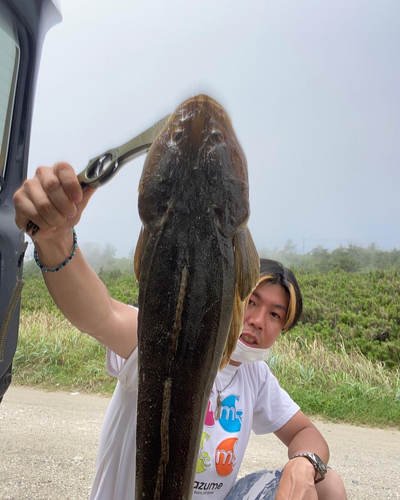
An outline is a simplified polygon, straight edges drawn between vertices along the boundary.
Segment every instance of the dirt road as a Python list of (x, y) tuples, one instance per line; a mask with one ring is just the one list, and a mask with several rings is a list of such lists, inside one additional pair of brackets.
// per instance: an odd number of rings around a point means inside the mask
[[(12, 386), (6, 394), (0, 408), (0, 500), (51, 500), (55, 499), (82, 500), (87, 498), (93, 480), (98, 439), (103, 417), (110, 399), (90, 395), (59, 392), (47, 393), (43, 391)], [(350, 500), (400, 499), (400, 431), (373, 429), (315, 421), (329, 443), (331, 450), (331, 466), (341, 474), (344, 480)], [(286, 460), (286, 448), (273, 436), (252, 436), (240, 475), (264, 468), (281, 466)]]

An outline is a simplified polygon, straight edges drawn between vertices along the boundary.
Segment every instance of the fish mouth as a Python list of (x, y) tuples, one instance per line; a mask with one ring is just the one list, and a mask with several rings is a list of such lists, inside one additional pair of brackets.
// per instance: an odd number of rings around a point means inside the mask
[(217, 101), (211, 97), (205, 94), (200, 94), (189, 98), (180, 105), (178, 109), (186, 109), (187, 111), (187, 107), (191, 104), (189, 103), (200, 103), (204, 102), (210, 104), (219, 110), (228, 120), (231, 125), (232, 125), (232, 121), (229, 115), (223, 106)]
[(243, 332), (239, 337), (240, 339), (243, 343), (244, 344), (251, 347), (257, 347), (258, 345), (258, 341), (257, 337), (252, 334), (245, 332)]
[(191, 102), (203, 102), (205, 101), (210, 102), (217, 107), (225, 111), (221, 104), (211, 97), (207, 95), (203, 94), (198, 94), (200, 95), (194, 96), (186, 100), (183, 104), (184, 105)]

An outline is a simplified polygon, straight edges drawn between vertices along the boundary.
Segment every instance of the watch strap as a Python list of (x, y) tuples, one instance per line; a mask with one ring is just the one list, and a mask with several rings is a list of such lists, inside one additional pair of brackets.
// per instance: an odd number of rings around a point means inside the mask
[[(314, 484), (316, 484), (325, 479), (326, 469), (326, 468), (322, 461), (316, 454), (304, 452), (305, 453), (299, 453), (294, 455), (289, 459), (291, 460), (298, 457), (303, 457), (308, 459), (315, 469)], [(325, 469), (325, 470), (321, 469), (317, 462), (314, 458), (315, 455), (323, 465)]]

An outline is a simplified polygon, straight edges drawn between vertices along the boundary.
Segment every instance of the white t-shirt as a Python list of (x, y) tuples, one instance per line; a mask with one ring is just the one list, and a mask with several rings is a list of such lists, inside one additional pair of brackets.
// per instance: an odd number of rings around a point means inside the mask
[[(242, 364), (239, 368), (229, 365), (217, 375), (210, 398), (203, 430), (195, 479), (193, 499), (199, 499), (201, 495), (218, 500), (224, 499), (234, 484), (252, 429), (257, 435), (273, 432), (279, 429), (293, 417), (300, 408), (281, 387), (265, 363), (261, 361), (249, 364)], [(126, 361), (107, 349), (107, 369), (111, 375), (118, 377), (118, 382), (106, 414), (101, 434), (97, 462), (97, 470), (90, 500), (131, 500), (135, 494), (136, 426), (138, 364), (138, 349), (135, 350)], [(222, 408), (220, 420), (215, 420), (215, 414), (217, 398), (217, 389), (221, 391)]]

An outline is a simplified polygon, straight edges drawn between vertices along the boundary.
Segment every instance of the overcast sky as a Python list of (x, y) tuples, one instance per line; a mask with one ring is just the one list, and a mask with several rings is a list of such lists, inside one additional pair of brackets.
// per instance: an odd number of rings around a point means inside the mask
[[(399, 222), (400, 218), (400, 2), (396, 0), (240, 0), (61, 0), (63, 21), (48, 32), (43, 51), (36, 95), (29, 165), (29, 176), (40, 165), (50, 165), (59, 160), (69, 161), (78, 173), (86, 166), (89, 159), (132, 138), (175, 109), (183, 100), (198, 93), (207, 93), (219, 101), (229, 113), (249, 164), (251, 214), (249, 226), (258, 248), (282, 247), (287, 239), (292, 239), (300, 253), (321, 245), (330, 249), (350, 243), (367, 246), (374, 241), (381, 249), (400, 248)], [(125, 166), (113, 181), (98, 190), (77, 229), (80, 242), (112, 243), (117, 249), (117, 256), (126, 256), (135, 245), (141, 224), (137, 212), (137, 187), (144, 161), (143, 157)]]

